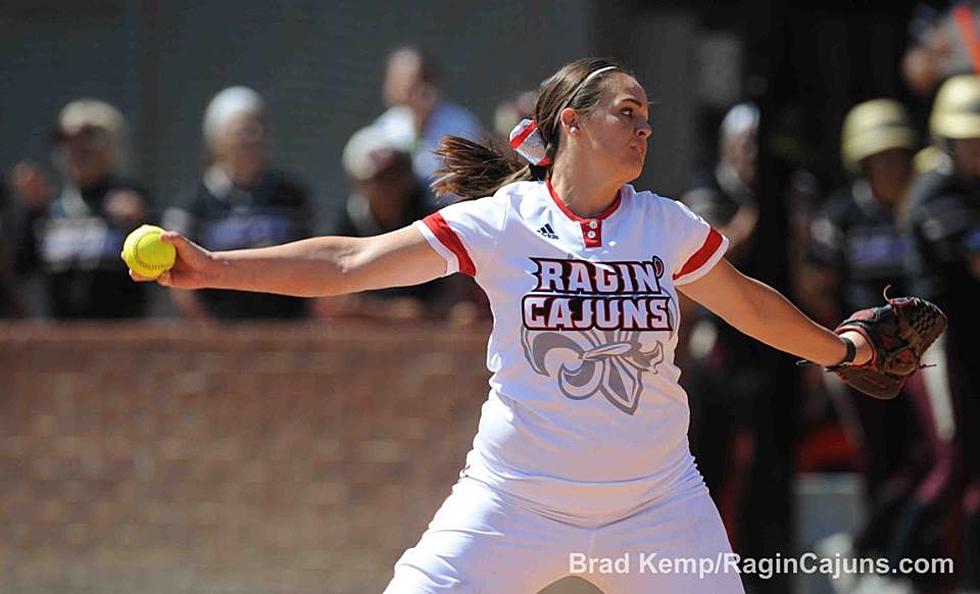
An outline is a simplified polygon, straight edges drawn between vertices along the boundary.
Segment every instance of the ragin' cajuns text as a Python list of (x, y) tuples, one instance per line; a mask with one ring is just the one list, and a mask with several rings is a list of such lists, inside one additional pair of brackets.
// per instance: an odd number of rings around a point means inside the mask
[(651, 330), (672, 331), (672, 320), (669, 307), (670, 295), (662, 289), (660, 282), (665, 270), (662, 260), (657, 255), (646, 261), (602, 262), (568, 259), (531, 258), (535, 265), (533, 273), (538, 282), (531, 292), (524, 296), (522, 304), (524, 326), (533, 330), (579, 330), (593, 328), (606, 330), (617, 329), (647, 331)]

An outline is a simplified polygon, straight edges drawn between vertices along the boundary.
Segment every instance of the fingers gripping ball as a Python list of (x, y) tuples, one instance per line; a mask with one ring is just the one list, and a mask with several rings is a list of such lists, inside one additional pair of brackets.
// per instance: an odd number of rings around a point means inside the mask
[(161, 239), (164, 229), (151, 225), (143, 225), (131, 233), (126, 238), (123, 249), (123, 259), (134, 273), (149, 278), (156, 278), (169, 269), (175, 264), (176, 251), (173, 245), (165, 242)]

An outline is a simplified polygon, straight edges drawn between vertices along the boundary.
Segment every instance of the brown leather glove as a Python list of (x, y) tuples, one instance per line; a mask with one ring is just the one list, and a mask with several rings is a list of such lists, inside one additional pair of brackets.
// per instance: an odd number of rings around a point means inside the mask
[(840, 334), (846, 331), (860, 332), (873, 348), (873, 355), (870, 361), (861, 365), (844, 364), (826, 368), (838, 374), (845, 384), (870, 396), (881, 399), (891, 399), (897, 396), (908, 377), (921, 368), (921, 356), (946, 328), (947, 318), (936, 305), (917, 297), (889, 298), (886, 287), (884, 296), (887, 302), (883, 306), (857, 311), (835, 329), (835, 333)]

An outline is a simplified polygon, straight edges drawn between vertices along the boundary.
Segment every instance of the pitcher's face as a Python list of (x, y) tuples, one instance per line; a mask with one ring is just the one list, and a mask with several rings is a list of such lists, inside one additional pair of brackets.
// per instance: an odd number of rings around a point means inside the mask
[(641, 85), (630, 75), (616, 72), (606, 83), (597, 105), (580, 119), (582, 149), (587, 151), (590, 162), (606, 170), (609, 176), (623, 179), (624, 183), (634, 180), (641, 174), (646, 155), (648, 140), (653, 131), (649, 123), (649, 106), (647, 96)]

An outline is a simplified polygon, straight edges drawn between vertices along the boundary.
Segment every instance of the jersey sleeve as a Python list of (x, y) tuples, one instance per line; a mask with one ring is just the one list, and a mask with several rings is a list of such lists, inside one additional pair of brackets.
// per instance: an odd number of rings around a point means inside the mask
[(664, 229), (674, 249), (670, 256), (671, 260), (670, 265), (674, 284), (678, 286), (697, 280), (709, 272), (725, 254), (729, 244), (729, 240), (683, 204), (669, 199), (664, 199), (666, 204), (666, 213)]
[(505, 203), (494, 198), (482, 198), (455, 203), (427, 216), (413, 224), (422, 234), (434, 250), (442, 255), (447, 265), (445, 275), (460, 272), (475, 277), (488, 266), (493, 256), (503, 225), (506, 214)]

